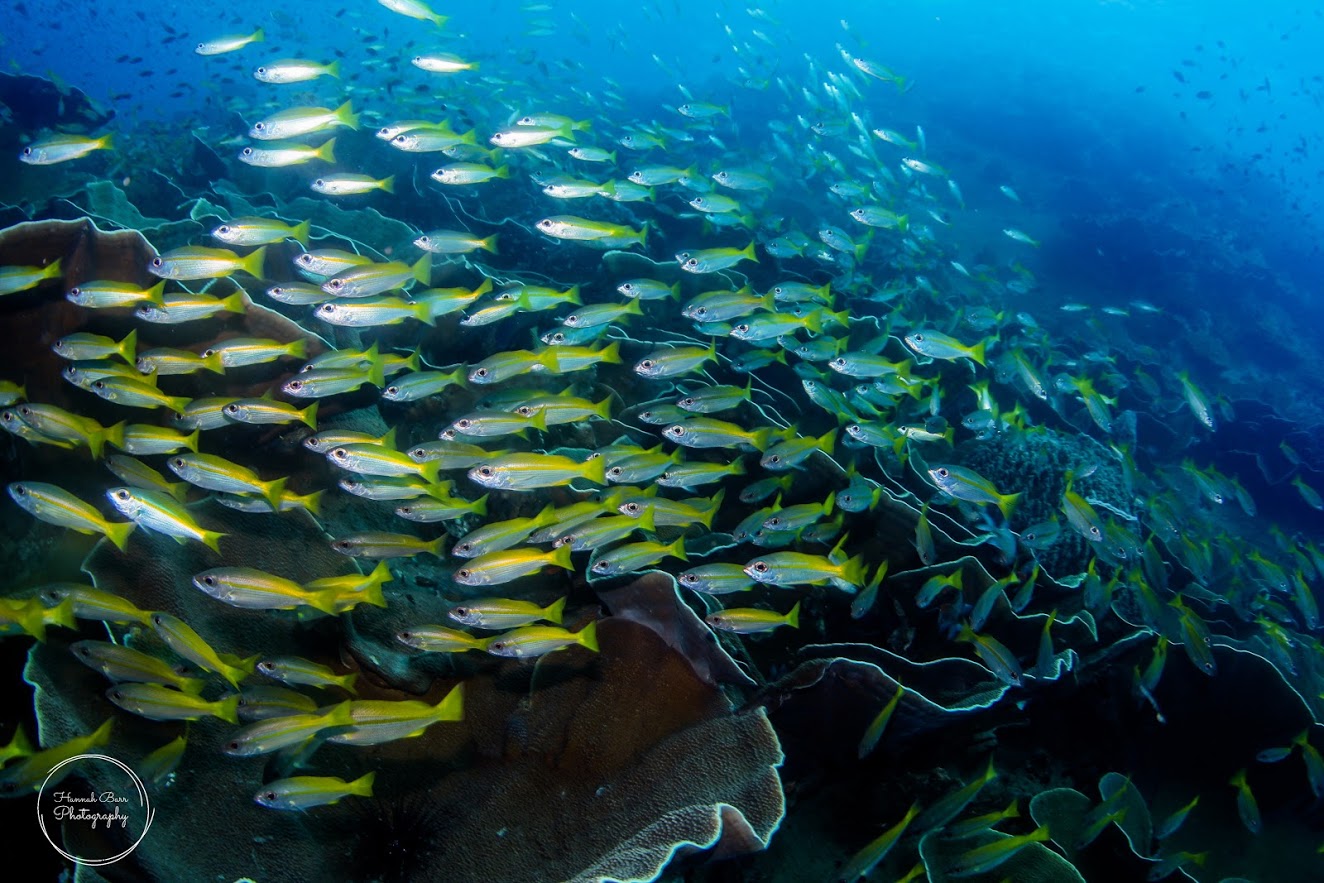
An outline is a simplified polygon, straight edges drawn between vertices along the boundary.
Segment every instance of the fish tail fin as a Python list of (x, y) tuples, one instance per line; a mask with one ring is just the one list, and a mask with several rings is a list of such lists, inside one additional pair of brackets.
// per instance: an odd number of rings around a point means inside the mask
[[(374, 569), (373, 576), (363, 590), (364, 602), (380, 608), (385, 608), (389, 605), (384, 596), (383, 584), (390, 579), (389, 570), (385, 580), (375, 578), (377, 571)], [(386, 562), (379, 562), (379, 567)]]
[(416, 464), (420, 475), (430, 484), (435, 485), (439, 481), (440, 461), (432, 460)]
[(125, 435), (126, 425), (125, 421), (120, 421), (113, 425), (102, 430), (101, 434), (104, 441), (119, 449), (123, 450), (125, 442)]
[(286, 349), (286, 354), (292, 357), (302, 359), (306, 359), (307, 355), (307, 343), (306, 339), (301, 338), (290, 343)]
[(241, 695), (236, 693), (217, 701), (214, 706), (213, 715), (229, 723), (237, 725), (239, 723), (237, 710)]
[(112, 149), (114, 145), (114, 132), (103, 135), (98, 141), (99, 149)]
[(279, 511), (281, 499), (285, 492), (288, 477), (282, 477), (266, 483), (262, 485), (263, 491), (263, 496), (270, 505), (273, 511)]
[(347, 101), (335, 110), (334, 115), (339, 123), (352, 129), (357, 129), (359, 124), (359, 116), (352, 110), (352, 101)]
[(621, 364), (622, 360), (620, 354), (620, 345), (619, 341), (615, 341), (601, 352), (601, 361), (604, 363)]
[(970, 349), (970, 357), (980, 365), (985, 367), (986, 350), (987, 340), (982, 340)]
[(470, 508), (470, 513), (478, 515), (487, 515), (487, 504), (490, 494), (483, 494), (479, 499), (473, 502)]
[(41, 611), (42, 618), (47, 627), (52, 625), (75, 630), (77, 626), (75, 619), (73, 602), (73, 598), (66, 598), (54, 608), (48, 608)]
[(324, 66), (324, 70), (326, 74), (334, 78), (339, 79), (341, 76), (341, 65), (339, 59), (337, 59)]
[(159, 307), (163, 305), (163, 292), (166, 280), (163, 279), (144, 291), (144, 296), (145, 301)]
[(684, 547), (684, 536), (677, 538), (666, 550), (668, 554), (684, 562), (689, 562)]
[(797, 600), (792, 609), (788, 612), (784, 618), (786, 624), (794, 628), (799, 628), (799, 618), (801, 607), (801, 602)]
[(507, 179), (510, 177), (509, 166), (510, 165), (507, 164), (496, 167), (494, 170), (495, 177), (500, 178)]
[(571, 560), (572, 547), (570, 543), (566, 543), (553, 550), (549, 563), (566, 570), (574, 570), (574, 566)]
[(186, 448), (194, 453), (198, 453), (199, 447), (200, 429), (195, 429), (194, 431), (183, 438), (182, 442)]
[(998, 500), (998, 507), (1005, 518), (1009, 518), (1012, 511), (1022, 495), (1022, 493), (1009, 494), (1001, 495)]
[(227, 534), (218, 531), (202, 530), (201, 542), (218, 554), (220, 553), (219, 546), (219, 539)]
[(107, 522), (105, 535), (119, 551), (124, 552), (129, 537), (137, 526), (136, 522)]
[(163, 399), (167, 407), (177, 414), (182, 415), (191, 401), (190, 397), (184, 396), (178, 396), (172, 397), (168, 396)]
[[(493, 234), (481, 240), (480, 241), (480, 248), (492, 254), (498, 254), (498, 234)], [(486, 280), (490, 291), (490, 280)]]
[(361, 777), (347, 784), (347, 789), (349, 793), (369, 798), (373, 796), (373, 786), (375, 779), (376, 771), (370, 771)]
[(206, 685), (205, 679), (199, 678), (181, 678), (177, 684), (181, 691), (188, 695), (199, 696)]
[(426, 286), (430, 284), (431, 274), (431, 254), (426, 252), (411, 266), (413, 278), (421, 284)]
[(463, 719), (463, 683), (459, 683), (441, 700), (434, 707), (436, 711), (435, 721), (458, 721)]
[[(336, 142), (336, 138), (331, 138), (317, 148), (314, 153), (313, 157), (329, 163), (335, 163), (334, 148)], [(300, 226), (305, 228), (304, 238), (299, 241), (306, 245), (307, 228), (309, 221), (305, 220)], [(294, 239), (299, 237), (295, 234)]]
[(557, 600), (542, 610), (544, 620), (560, 625), (563, 620), (563, 614), (567, 599), (564, 595)]
[(348, 692), (352, 695), (357, 695), (357, 691), (355, 685), (358, 678), (358, 672), (353, 672), (343, 676), (336, 681), (340, 687)]
[[(593, 459), (585, 462), (584, 477), (589, 480), (597, 484), (605, 486), (607, 483), (605, 475), (606, 465), (606, 460), (602, 457), (596, 457)], [(609, 404), (610, 399), (607, 400)]]
[(391, 175), (377, 183), (379, 187), (383, 192), (394, 194), (395, 175)]
[(263, 269), (267, 246), (261, 246), (243, 259), (240, 263), (240, 268), (248, 273), (255, 278), (259, 279), (263, 279)]
[(320, 402), (315, 401), (300, 413), (298, 418), (314, 432), (316, 432), (316, 416)]
[(133, 329), (120, 341), (116, 348), (116, 352), (121, 355), (129, 365), (136, 365), (136, 352), (137, 330)]
[(758, 262), (755, 252), (755, 242), (751, 241), (747, 247), (740, 252), (741, 255), (753, 261)]
[(253, 33), (250, 39), (251, 42), (261, 42), (265, 41), (265, 33), (263, 27), (258, 27)]
[(597, 620), (593, 620), (575, 634), (578, 643), (593, 652), (598, 653), (600, 652), (597, 636)]

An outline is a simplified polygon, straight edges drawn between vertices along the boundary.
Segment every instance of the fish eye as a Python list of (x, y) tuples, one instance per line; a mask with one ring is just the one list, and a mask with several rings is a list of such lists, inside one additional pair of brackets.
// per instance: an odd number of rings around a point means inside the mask
[(679, 580), (684, 583), (690, 584), (691, 583), (696, 583), (699, 581), (697, 575), (690, 573), (685, 573), (680, 575)]
[(315, 180), (313, 187), (321, 188), (325, 186), (325, 182), (324, 179), (319, 178)]
[[(457, 577), (461, 579), (468, 579), (472, 572), (468, 569), (462, 569), (456, 572)], [(459, 615), (465, 615), (462, 611)]]
[(152, 266), (160, 268), (163, 264), (163, 260), (159, 257), (154, 257), (151, 262)]
[(471, 420), (465, 418), (456, 421), (455, 424), (456, 427), (462, 430), (470, 427), (472, 424)]
[(737, 326), (733, 329), (742, 333), (747, 333), (750, 331), (750, 327), (747, 323), (743, 323)]
[(116, 493), (116, 498), (120, 500), (126, 500), (130, 499), (130, 493), (126, 490), (121, 490)]
[(287, 383), (287, 388), (293, 391), (297, 391), (303, 388), (303, 382), (298, 380), (292, 380)]
[[(950, 472), (946, 467), (941, 467), (936, 470), (938, 476), (945, 478), (949, 476)], [(1097, 528), (1091, 528), (1092, 532), (1097, 532)]]
[(164, 621), (162, 616), (159, 614), (154, 614), (152, 617), (153, 624), (158, 626), (162, 625)]
[(259, 131), (265, 130), (266, 126), (264, 122), (259, 122), (255, 124), (254, 128)]
[(912, 336), (916, 342), (924, 342), (924, 334), (916, 334)]
[(69, 295), (75, 297), (79, 296), (81, 292), (77, 286), (69, 290)]
[(210, 586), (215, 585), (216, 581), (215, 577), (209, 575), (201, 578), (203, 583)]
[(506, 647), (506, 642), (495, 642), (490, 645), (490, 649), (491, 648), (499, 652), (504, 650)]
[(173, 465), (177, 467), (182, 467), (186, 464), (182, 457), (177, 457), (173, 459)]
[(757, 561), (752, 565), (752, 569), (760, 573), (766, 573), (769, 569), (768, 565), (762, 561)]
[(105, 384), (102, 380), (98, 380), (93, 383), (93, 387), (99, 390), (105, 388)]
[(330, 287), (337, 290), (341, 288), (344, 284), (343, 280), (336, 279), (332, 279), (326, 284)]
[(348, 452), (342, 448), (338, 448), (332, 451), (332, 456), (339, 460), (343, 460), (347, 458)]
[(687, 397), (679, 402), (678, 404), (683, 407), (688, 406), (692, 406), (696, 404), (696, 400), (692, 397)]
[(350, 549), (350, 543), (345, 540), (340, 540), (333, 543), (333, 548), (343, 552)]
[(272, 662), (264, 660), (258, 663), (257, 666), (259, 669), (265, 672), (269, 672), (274, 670), (274, 666)]
[(268, 801), (275, 801), (277, 798), (277, 793), (274, 791), (268, 791), (263, 793), (262, 798)]
[(25, 147), (23, 150), (23, 155), (28, 156), (32, 155), (32, 151), (31, 147)]
[(397, 386), (394, 385), (387, 388), (384, 392), (388, 395), (394, 396), (399, 394), (400, 390), (401, 389)]
[(224, 407), (224, 412), (228, 414), (235, 414), (239, 413), (239, 409), (237, 405), (233, 404), (229, 404)]
[(227, 750), (232, 751), (238, 751), (241, 746), (239, 740), (233, 740), (226, 745)]
[(1099, 537), (1101, 536), (1101, 530), (1096, 526), (1090, 526), (1090, 532), (1092, 536)]
[(261, 74), (265, 74), (267, 69), (263, 66), (261, 66), (256, 69), (256, 73)]
[[(230, 227), (227, 225), (222, 225), (218, 227), (216, 232), (219, 234), (228, 234), (230, 231)], [(245, 148), (245, 153), (251, 153), (251, 148)]]
[(689, 258), (691, 259), (687, 260), (685, 265), (688, 267), (697, 267), (698, 263), (697, 259), (693, 258)]
[(703, 316), (707, 314), (708, 310), (706, 307), (700, 307), (695, 310), (696, 315)]
[(768, 458), (768, 462), (771, 464), (780, 462), (781, 458), (780, 455), (772, 455)]
[(549, 219), (544, 219), (538, 223), (538, 226), (545, 229), (552, 227), (552, 221)]
[(628, 513), (636, 513), (640, 511), (640, 506), (636, 503), (628, 503), (625, 507)]
[(609, 477), (620, 477), (623, 473), (623, 469), (618, 466), (613, 467), (606, 472)]
[(476, 376), (483, 377), (488, 376), (488, 369), (484, 368), (480, 368), (475, 371)]
[(25, 487), (21, 485), (14, 485), (13, 487), (14, 491), (17, 495), (22, 496), (26, 495), (27, 491)]
[(479, 474), (486, 476), (490, 476), (494, 473), (490, 466), (483, 466), (479, 468)]

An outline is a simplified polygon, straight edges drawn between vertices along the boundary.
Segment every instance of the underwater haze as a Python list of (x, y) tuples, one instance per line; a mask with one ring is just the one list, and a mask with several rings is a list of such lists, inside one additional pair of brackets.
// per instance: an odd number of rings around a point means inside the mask
[(1295, 3), (1159, 2), (593, 2), (73, 3), (21, 0), (5, 7), (0, 53), (0, 476), (0, 814), (34, 879), (270, 881), (1052, 881), (1177, 880), (1312, 883), (1324, 876), (1324, 652), (1318, 599), (1324, 580), (1324, 315), (1320, 300), (1324, 11)]

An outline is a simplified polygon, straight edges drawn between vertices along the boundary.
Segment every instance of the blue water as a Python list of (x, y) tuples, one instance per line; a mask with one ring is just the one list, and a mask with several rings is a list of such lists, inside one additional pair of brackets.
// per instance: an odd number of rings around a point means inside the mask
[[(834, 879), (848, 858), (916, 803), (927, 807), (978, 774), (994, 742), (1000, 779), (965, 816), (1021, 801), (1020, 834), (1059, 811), (1067, 787), (1099, 804), (1104, 774), (1128, 775), (1156, 822), (1197, 793), (1202, 800), (1180, 848), (1214, 853), (1209, 872), (1187, 865), (1194, 879), (1314, 880), (1324, 774), (1300, 749), (1275, 766), (1255, 756), (1317, 730), (1324, 679), (1318, 626), (1305, 610), (1323, 582), (1321, 513), (1292, 480), (1324, 489), (1324, 305), (1320, 293), (1324, 200), (1324, 11), (1293, 3), (911, 0), (907, 2), (479, 2), (436, 9), (452, 17), (440, 30), (372, 3), (84, 4), (23, 0), (4, 9), (0, 56), (6, 71), (50, 78), (113, 110), (117, 151), (47, 170), (0, 156), (0, 174), (24, 196), (13, 216), (72, 216), (63, 198), (100, 176), (131, 190), (152, 168), (180, 180), (187, 197), (206, 196), (190, 136), (213, 149), (249, 198), (279, 207), (308, 192), (314, 166), (255, 173), (234, 161), (252, 123), (288, 106), (354, 104), (366, 131), (340, 134), (337, 170), (396, 176), (398, 192), (336, 201), (351, 211), (368, 205), (419, 230), (464, 226), (502, 234), (502, 255), (477, 257), (485, 275), (582, 284), (590, 303), (616, 298), (598, 253), (537, 235), (538, 218), (564, 213), (652, 228), (644, 255), (668, 265), (677, 249), (759, 244), (760, 263), (736, 274), (762, 292), (784, 278), (834, 286), (856, 325), (839, 336), (854, 349), (891, 321), (892, 358), (910, 354), (897, 339), (919, 327), (945, 328), (968, 343), (988, 333), (989, 370), (921, 363), (935, 387), (879, 416), (889, 426), (939, 417), (956, 427), (959, 455), (1025, 498), (1009, 520), (992, 508), (951, 508), (916, 466), (847, 446), (838, 436), (836, 454), (905, 499), (890, 515), (852, 514), (849, 553), (892, 568), (873, 613), (852, 618), (850, 597), (815, 588), (795, 638), (751, 639), (737, 658), (767, 689), (726, 686), (731, 706), (767, 707), (783, 751), (789, 811), (767, 851), (691, 871), (695, 879)], [(532, 110), (592, 121), (578, 142), (618, 150), (615, 169), (561, 159), (561, 146), (510, 156), (512, 180), (450, 191), (426, 180), (438, 156), (401, 154), (368, 134), (397, 118), (448, 118), (486, 138)], [(511, 689), (472, 655), (378, 688), (419, 695), (431, 678), (471, 677), (499, 696), (475, 718), (501, 737), (414, 774), (406, 748), (382, 761), (386, 789), (443, 781), (427, 798), (451, 810), (486, 800), (484, 764), (512, 795), (528, 784), (502, 762), (554, 755), (510, 695), (542, 689), (534, 666), (501, 670), (532, 685)], [(718, 189), (753, 207), (751, 230), (706, 229), (685, 206), (692, 194), (664, 185), (655, 205), (545, 199), (528, 176), (554, 169), (597, 178), (649, 165), (694, 164), (705, 177), (720, 168), (754, 168), (774, 183), (768, 200)], [(882, 228), (858, 267), (836, 255), (772, 260), (764, 247), (774, 236), (835, 225), (860, 240), (867, 231), (846, 213), (860, 201), (830, 196), (829, 184), (880, 180), (910, 215), (911, 239)], [(1002, 604), (990, 627), (1032, 675), (1005, 691), (995, 663), (956, 636), (972, 614), (971, 574), (1035, 580), (1040, 562), (1050, 583), (1015, 614)], [(369, 824), (342, 809), (334, 828), (281, 827), (271, 843), (355, 844), (353, 879), (424, 879), (361, 847), (364, 840), (447, 843), (381, 812)], [(522, 347), (548, 317), (476, 333), (385, 330), (361, 337), (447, 365)], [(1061, 449), (1089, 437), (1081, 491), (1137, 541), (1129, 557), (1094, 552), (1065, 522)], [(941, 564), (971, 557), (965, 593), (927, 610), (912, 597), (927, 575), (911, 540), (922, 500), (942, 513)], [(1089, 879), (1136, 879), (1161, 848), (1131, 830), (1078, 853), (1059, 827), (1053, 838)], [(210, 451), (338, 493), (297, 446), (232, 434)], [(858, 733), (898, 685), (987, 713), (967, 728), (964, 711), (913, 703), (869, 761), (855, 763)], [(988, 446), (961, 427), (975, 379), (991, 378), (1002, 411), (1024, 406), (1031, 429)], [(934, 836), (905, 838), (872, 879), (897, 879), (922, 857), (936, 881), (963, 845)], [(364, 407), (415, 445), (467, 409), (483, 390), (425, 411)], [(250, 76), (256, 64), (289, 56), (341, 62), (344, 78), (270, 87)], [(805, 436), (827, 433), (838, 415), (808, 402), (794, 373), (774, 366), (758, 379), (779, 390)], [(1026, 547), (1028, 516), (1059, 519), (1071, 550), (1063, 573)], [(1240, 483), (1257, 504), (1255, 513), (1205, 499), (1189, 477), (1203, 468)], [(714, 531), (694, 530), (695, 543), (726, 535), (752, 508), (733, 501), (761, 472), (753, 456), (747, 478), (730, 478)], [(1056, 384), (1044, 405), (1009, 373), (1006, 352), (1025, 349)], [(851, 672), (814, 690), (779, 678), (809, 660), (840, 655)], [(1115, 397), (1113, 428), (1092, 423), (1069, 383), (1086, 376)], [(636, 340), (695, 333), (668, 302), (629, 326)], [(840, 471), (802, 472), (786, 503), (814, 503), (847, 485)], [(696, 135), (643, 155), (616, 146), (619, 136), (653, 126)], [(409, 65), (411, 55), (440, 50), (480, 63), (479, 71), (438, 77)], [(637, 385), (628, 368), (596, 376), (629, 409), (666, 390)], [(1267, 820), (1255, 835), (1227, 778), (1246, 766)], [(1201, 637), (1182, 616), (1181, 599), (1197, 608), (1219, 651), (1216, 678), (1198, 671)], [(1174, 376), (1185, 369), (1215, 407), (1217, 431), (1198, 425)], [(29, 715), (15, 638), (5, 638), (13, 700), (0, 729)], [(61, 480), (54, 457), (33, 461), (15, 446), (5, 479)], [(582, 563), (569, 592), (581, 626), (613, 604), (583, 581)], [(261, 27), (267, 38), (232, 54), (201, 57), (198, 42)], [(1049, 613), (1057, 617), (1047, 652), (1070, 653), (1059, 680), (1038, 669), (1039, 629)], [(1167, 647), (1164, 690), (1139, 699), (1132, 678)], [(69, 563), (36, 566), (21, 541), (3, 549), (15, 571), (70, 575)], [(411, 563), (414, 594), (458, 593), (449, 579)], [(896, 72), (905, 87), (865, 76), (842, 59), (842, 50)], [(674, 109), (688, 100), (730, 107), (708, 127)], [(1117, 494), (1116, 453), (1133, 456), (1143, 479)], [(330, 534), (380, 526), (338, 508)], [(754, 606), (784, 614), (793, 601), (781, 589), (757, 595)], [(926, 143), (902, 149), (857, 131), (856, 124)], [(957, 317), (979, 308), (999, 313), (979, 334)], [(895, 285), (904, 290), (896, 312), (865, 295)], [(933, 179), (902, 169), (909, 155), (945, 170)], [(328, 665), (349, 659), (291, 628)], [(1299, 581), (1272, 587), (1261, 553)], [(39, 138), (0, 118), (6, 144)], [(158, 328), (154, 344), (205, 344)], [(1164, 505), (1184, 522), (1175, 534), (1163, 532)], [(685, 299), (713, 286), (683, 275)], [(1011, 241), (1002, 230), (1025, 230), (1041, 247)], [(105, 489), (79, 471), (85, 500)], [(586, 452), (588, 432), (557, 441)], [(514, 821), (511, 835), (551, 847)], [(715, 380), (743, 385), (746, 377), (721, 368)], [(989, 551), (998, 539), (1011, 543), (1010, 561)], [(283, 311), (331, 339), (310, 315)], [(508, 505), (489, 520), (534, 513)], [(700, 614), (719, 602), (685, 596)], [(1117, 603), (1090, 598), (1105, 582)], [(453, 266), (457, 286), (480, 278)], [(720, 556), (743, 564), (753, 547)], [(422, 846), (418, 867), (439, 867)], [(1, 380), (27, 375), (7, 362)], [(387, 591), (399, 612), (405, 588)]]

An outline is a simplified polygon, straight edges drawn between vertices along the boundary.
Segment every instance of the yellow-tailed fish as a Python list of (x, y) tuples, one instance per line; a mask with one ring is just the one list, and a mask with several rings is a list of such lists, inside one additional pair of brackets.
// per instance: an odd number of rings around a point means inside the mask
[(205, 685), (204, 680), (183, 675), (169, 664), (158, 658), (129, 647), (102, 641), (85, 640), (73, 643), (70, 648), (76, 659), (115, 682), (150, 683), (172, 687), (187, 694), (199, 694)]
[(425, 652), (433, 652), (456, 653), (471, 650), (485, 650), (494, 637), (478, 637), (459, 630), (437, 625), (418, 625), (408, 627), (396, 633), (396, 639), (406, 646)]
[(262, 82), (272, 84), (284, 84), (310, 81), (322, 76), (328, 76), (339, 79), (341, 70), (340, 61), (336, 60), (325, 64), (305, 59), (281, 59), (256, 67), (253, 72), (254, 78)]
[(869, 874), (887, 855), (919, 813), (919, 803), (911, 804), (911, 806), (902, 819), (864, 847), (849, 860), (836, 879), (845, 883), (852, 883)]
[(1045, 842), (1050, 839), (1049, 826), (1043, 825), (1034, 831), (1023, 835), (1003, 836), (984, 844), (961, 851), (953, 861), (944, 868), (944, 873), (951, 877), (965, 877), (988, 872), (998, 867), (1032, 844)]
[(257, 278), (263, 278), (263, 264), (266, 252), (264, 246), (243, 257), (227, 249), (217, 249), (198, 246), (184, 246), (154, 257), (147, 263), (147, 270), (155, 276), (180, 281), (220, 278), (242, 271)]
[(903, 687), (898, 683), (896, 691), (893, 696), (883, 707), (866, 729), (858, 748), (858, 757), (862, 759), (872, 753), (882, 736), (905, 691)]
[(350, 701), (346, 700), (321, 714), (309, 713), (287, 715), (260, 720), (245, 727), (232, 735), (222, 746), (223, 752), (230, 756), (245, 757), (256, 756), (307, 743), (321, 735), (324, 731), (337, 732), (346, 732), (353, 723), (350, 713)]
[(246, 246), (256, 246), (276, 244), (291, 238), (303, 245), (307, 245), (310, 229), (310, 222), (305, 220), (293, 225), (276, 218), (248, 217), (238, 217), (213, 229), (210, 234), (215, 238), (229, 245)]
[(176, 654), (205, 670), (218, 674), (234, 686), (251, 674), (258, 657), (235, 664), (225, 661), (194, 629), (182, 620), (164, 612), (154, 612), (151, 617), (151, 626), (158, 636)]
[(201, 42), (196, 45), (194, 50), (196, 54), (207, 56), (229, 53), (239, 50), (252, 43), (264, 41), (265, 37), (263, 29), (260, 27), (248, 35), (228, 35)]
[(66, 293), (66, 299), (79, 306), (90, 309), (107, 309), (133, 307), (146, 303), (161, 305), (165, 279), (147, 289), (128, 283), (113, 281), (91, 280), (69, 289)]
[(435, 704), (417, 700), (384, 701), (378, 700), (359, 700), (348, 703), (352, 725), (350, 729), (330, 735), (329, 741), (342, 744), (371, 745), (419, 736), (429, 727), (440, 722), (452, 722), (464, 720), (463, 683), (456, 685)]
[(262, 140), (294, 138), (324, 130), (333, 127), (342, 126), (354, 129), (358, 128), (359, 116), (353, 111), (351, 102), (347, 101), (335, 109), (323, 107), (297, 107), (282, 111), (255, 123), (249, 131), (250, 137)]
[(51, 165), (81, 158), (99, 150), (111, 149), (113, 145), (113, 132), (97, 138), (73, 134), (56, 134), (41, 138), (24, 147), (19, 156), (19, 161), (32, 165)]
[(487, 629), (505, 629), (518, 627), (540, 621), (544, 621), (560, 625), (567, 598), (562, 597), (543, 608), (533, 602), (520, 599), (474, 599), (452, 607), (448, 612), (448, 616), (457, 622), (473, 627)]
[(336, 777), (312, 776), (297, 776), (269, 782), (256, 792), (254, 799), (258, 804), (271, 809), (305, 811), (313, 807), (336, 804), (343, 798), (349, 796), (373, 797), (372, 788), (376, 773), (370, 772), (350, 783)]
[(74, 738), (51, 748), (38, 751), (7, 767), (0, 774), (0, 795), (16, 795), (34, 791), (44, 784), (53, 785), (75, 770), (74, 765), (66, 764), (53, 777), (51, 772), (65, 761), (94, 751), (109, 743), (115, 718), (109, 718), (92, 733)]
[(527, 626), (493, 637), (485, 649), (493, 655), (515, 658), (534, 658), (572, 646), (582, 646), (593, 652), (599, 652), (597, 637), (597, 621), (593, 620), (577, 632), (571, 632), (560, 627), (535, 625)]
[(564, 456), (532, 453), (512, 453), (480, 464), (469, 470), (468, 475), (471, 480), (486, 487), (503, 490), (531, 490), (566, 485), (578, 477), (600, 485), (606, 485), (604, 459), (596, 457), (581, 462)]
[(192, 581), (194, 586), (215, 599), (239, 608), (259, 610), (286, 610), (308, 605), (327, 614), (337, 613), (333, 593), (309, 592), (297, 583), (253, 568), (241, 567), (215, 568), (195, 575)]
[(330, 667), (297, 657), (270, 657), (258, 662), (254, 671), (291, 686), (300, 685), (320, 687), (334, 686), (354, 694), (354, 684), (357, 679), (357, 672), (338, 675)]
[(183, 505), (169, 495), (162, 492), (125, 487), (109, 489), (106, 495), (120, 513), (148, 531), (169, 535), (181, 543), (193, 538), (219, 553), (219, 539), (226, 534), (201, 528)]
[(797, 629), (799, 625), (800, 602), (797, 601), (785, 615), (772, 611), (755, 608), (728, 608), (706, 616), (705, 620), (711, 627), (740, 634), (748, 634), (772, 630), (785, 624)]
[(110, 687), (105, 694), (112, 703), (129, 712), (152, 720), (195, 720), (209, 716), (214, 716), (233, 724), (238, 724), (237, 709), (240, 695), (232, 694), (220, 700), (208, 701), (196, 696), (156, 684), (144, 683), (127, 683)]
[(116, 623), (136, 623), (149, 626), (150, 611), (141, 610), (128, 600), (115, 593), (101, 590), (89, 585), (74, 583), (54, 583), (40, 588), (39, 594), (45, 604), (54, 607), (68, 600), (72, 606), (72, 613), (76, 618)]
[(311, 189), (319, 193), (336, 196), (365, 194), (377, 190), (393, 194), (395, 178), (394, 174), (382, 179), (375, 179), (370, 176), (356, 173), (344, 173), (333, 175), (325, 175), (316, 179), (311, 185)]
[(16, 482), (8, 485), (9, 496), (25, 511), (42, 521), (86, 534), (100, 534), (106, 536), (120, 551), (124, 551), (129, 536), (136, 525), (132, 522), (110, 522), (94, 507), (61, 488), (52, 484), (36, 482)]
[[(331, 138), (316, 147), (300, 145), (270, 148), (246, 147), (241, 150), (238, 157), (243, 163), (260, 168), (280, 168), (302, 164), (315, 160), (331, 163), (336, 161), (334, 153), (336, 138)], [(307, 232), (300, 241), (306, 244)]]
[(332, 549), (340, 553), (353, 557), (383, 558), (409, 557), (426, 552), (438, 557), (442, 556), (442, 550), (447, 539), (444, 535), (429, 541), (412, 535), (383, 532), (364, 532), (343, 537), (332, 542)]
[(559, 567), (568, 570), (574, 569), (571, 559), (571, 549), (567, 544), (547, 552), (531, 549), (515, 549), (492, 552), (472, 558), (464, 567), (457, 569), (453, 575), (455, 582), (468, 586), (486, 586), (502, 584), (537, 572), (548, 566)]

